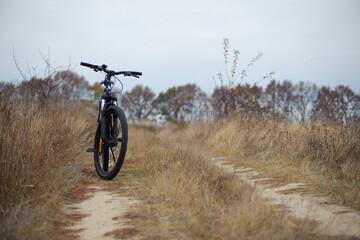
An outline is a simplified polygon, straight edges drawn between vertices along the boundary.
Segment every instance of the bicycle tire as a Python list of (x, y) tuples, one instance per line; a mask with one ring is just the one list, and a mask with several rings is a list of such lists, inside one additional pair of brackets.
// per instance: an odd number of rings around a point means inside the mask
[[(99, 177), (105, 180), (111, 180), (117, 175), (121, 168), (125, 158), (128, 138), (128, 129), (126, 117), (122, 109), (118, 106), (112, 105), (106, 109), (105, 114), (105, 119), (108, 119), (109, 123), (105, 135), (112, 139), (115, 139), (119, 142), (115, 148), (115, 153), (114, 151), (114, 147), (110, 147), (101, 137), (101, 120), (99, 123), (96, 132), (94, 142), (94, 163), (96, 171)], [(118, 126), (118, 132), (112, 129), (116, 124)], [(114, 161), (114, 166), (111, 168), (112, 160)], [(121, 123), (118, 125), (118, 120)], [(120, 133), (121, 137), (119, 139)]]

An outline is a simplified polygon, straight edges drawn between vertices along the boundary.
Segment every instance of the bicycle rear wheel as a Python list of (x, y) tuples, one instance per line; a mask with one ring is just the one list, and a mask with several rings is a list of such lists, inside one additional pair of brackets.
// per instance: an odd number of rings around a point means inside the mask
[[(120, 170), (124, 161), (127, 146), (128, 136), (128, 130), (126, 118), (124, 113), (120, 107), (116, 106), (111, 106), (106, 109), (105, 115), (99, 123), (97, 129), (95, 136), (94, 143), (94, 162), (96, 171), (99, 177), (106, 180), (110, 180), (116, 176)], [(101, 129), (101, 121), (106, 121), (106, 129)], [(104, 139), (100, 136), (102, 131), (105, 131), (105, 137)]]

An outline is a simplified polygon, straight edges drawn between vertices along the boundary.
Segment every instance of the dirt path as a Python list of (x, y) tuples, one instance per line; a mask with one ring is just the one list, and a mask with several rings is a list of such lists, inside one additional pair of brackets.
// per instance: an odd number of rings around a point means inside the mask
[[(303, 218), (313, 220), (317, 222), (315, 230), (326, 235), (341, 236), (351, 236), (360, 237), (360, 213), (355, 210), (333, 204), (328, 204), (328, 201), (324, 198), (317, 197), (309, 194), (301, 194), (296, 191), (299, 187), (303, 187), (304, 183), (293, 183), (278, 187), (273, 187), (270, 185), (261, 183), (265, 181), (271, 180), (271, 178), (256, 178), (256, 176), (260, 174), (250, 168), (241, 167), (237, 168), (227, 164), (229, 163), (223, 160), (226, 158), (212, 158), (215, 165), (229, 172), (234, 174), (242, 180), (255, 187), (256, 190), (260, 195), (262, 197), (270, 200), (272, 204), (285, 206), (291, 216), (298, 218)], [(294, 190), (293, 193), (285, 194), (281, 192), (289, 190)]]
[(84, 216), (80, 221), (69, 228), (69, 230), (78, 230), (80, 239), (123, 239), (122, 235), (128, 239), (137, 239), (133, 236), (129, 236), (129, 229), (131, 233), (132, 226), (129, 223), (128, 219), (124, 217), (129, 211), (130, 206), (135, 205), (138, 201), (109, 192), (104, 190), (98, 186), (89, 187), (96, 190), (91, 193), (91, 197), (80, 203), (68, 206), (66, 210), (67, 212), (80, 214)]

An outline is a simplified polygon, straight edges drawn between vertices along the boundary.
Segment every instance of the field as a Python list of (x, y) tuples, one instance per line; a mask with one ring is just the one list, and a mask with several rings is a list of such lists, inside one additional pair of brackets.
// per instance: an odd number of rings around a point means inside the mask
[[(244, 166), (252, 166), (265, 176), (276, 177), (281, 184), (293, 182), (303, 182), (308, 183), (307, 191), (314, 192), (329, 197), (334, 202), (358, 208), (359, 190), (353, 187), (357, 180), (345, 175), (346, 172), (341, 170), (330, 162), (324, 163), (310, 157), (292, 159), (285, 153), (290, 152), (295, 156), (302, 151), (300, 146), (291, 145), (289, 140), (280, 135), (271, 135), (272, 139), (279, 144), (288, 142), (289, 149), (271, 148), (271, 144), (265, 146), (267, 142), (261, 134), (279, 129), (278, 123), (269, 123), (266, 129), (258, 128), (256, 124), (240, 122), (236, 120), (230, 120), (226, 122), (203, 123), (195, 125), (159, 127), (153, 126), (134, 126), (132, 131), (134, 142), (129, 152), (132, 162), (126, 165), (123, 172), (130, 182), (136, 181), (130, 185), (141, 186), (134, 192), (147, 204), (139, 210), (141, 216), (147, 219), (139, 221), (139, 228), (155, 239), (162, 236), (173, 238), (218, 239), (216, 238), (233, 239), (239, 238), (262, 239), (272, 238), (277, 239), (318, 239), (324, 236), (308, 234), (312, 226), (310, 222), (289, 218), (286, 214), (257, 196), (251, 187), (238, 181), (233, 175), (222, 171), (208, 162), (213, 157), (230, 157), (232, 163)], [(283, 128), (293, 129), (292, 134), (298, 134), (299, 139), (303, 133), (299, 127), (280, 123)], [(354, 171), (359, 170), (352, 167), (352, 176), (357, 176)], [(301, 141), (305, 143), (307, 136), (302, 135)], [(354, 154), (353, 159), (355, 165), (358, 155)], [(347, 140), (356, 141), (348, 136)], [(352, 164), (346, 161), (342, 164)], [(350, 141), (346, 144), (350, 147)]]
[(264, 176), (275, 177), (282, 183), (299, 182), (308, 183), (306, 191), (329, 197), (331, 202), (360, 210), (360, 181), (359, 177), (360, 127), (347, 127), (328, 122), (293, 123), (252, 118), (243, 119), (231, 118), (193, 124), (171, 124), (160, 126), (146, 123), (130, 125), (129, 147), (123, 169), (113, 181), (105, 182), (97, 178), (91, 162), (93, 157), (84, 151), (92, 142), (97, 117), (83, 106), (54, 103), (44, 106), (32, 102), (17, 104), (4, 98), (0, 102), (1, 115), (0, 119), (1, 203), (1, 237), (8, 239), (61, 239), (76, 238), (76, 233), (63, 230), (75, 218), (62, 213), (63, 205), (81, 200), (81, 189), (85, 189), (90, 184), (103, 184), (111, 191), (133, 197), (141, 201), (129, 216), (136, 231), (129, 235), (136, 234), (148, 239), (329, 239), (329, 237), (312, 232), (313, 222), (291, 218), (281, 208), (271, 205), (256, 194), (253, 188), (213, 165), (208, 160), (214, 157), (228, 157), (230, 163), (243, 166), (251, 166)]

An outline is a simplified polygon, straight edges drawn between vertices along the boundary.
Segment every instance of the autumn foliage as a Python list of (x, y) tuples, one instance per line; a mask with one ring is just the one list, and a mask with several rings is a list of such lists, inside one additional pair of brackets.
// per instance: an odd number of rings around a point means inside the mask
[[(124, 92), (118, 96), (119, 103), (127, 114), (129, 121), (133, 122), (146, 121), (168, 121), (177, 123), (184, 122), (195, 122), (201, 120), (210, 120), (235, 116), (242, 119), (254, 116), (259, 116), (264, 119), (272, 119), (307, 122), (315, 120), (335, 122), (346, 125), (359, 123), (360, 115), (360, 95), (356, 93), (347, 86), (340, 85), (333, 89), (329, 87), (319, 87), (314, 84), (299, 82), (295, 84), (287, 80), (280, 82), (272, 79), (265, 88), (257, 85), (243, 84), (217, 86), (209, 96), (195, 84), (187, 84), (171, 88), (157, 95), (148, 87), (138, 85), (129, 91)], [(91, 86), (84, 78), (72, 72), (67, 71), (58, 73), (52, 78), (33, 78), (29, 81), (24, 81), (18, 86), (1, 82), (0, 87), (0, 92), (10, 98), (18, 97), (27, 101), (35, 99), (44, 106), (50, 100), (66, 102), (72, 101), (76, 102), (91, 103), (93, 108), (97, 108), (100, 97), (103, 92), (103, 87), (96, 83)]]
[(337, 123), (347, 125), (359, 122), (360, 112), (360, 96), (355, 93), (348, 87), (340, 85), (333, 89), (326, 87), (319, 88), (317, 85), (308, 83), (301, 82), (294, 84), (287, 80), (280, 82), (273, 80), (264, 88), (255, 85), (243, 84), (238, 84), (230, 89), (228, 86), (220, 86), (215, 88), (210, 97), (195, 84), (188, 84), (176, 87), (171, 87), (167, 91), (159, 93), (157, 98), (152, 90), (147, 87), (137, 86), (123, 94), (121, 102), (124, 109), (132, 121), (143, 121), (152, 120), (156, 121), (160, 119), (177, 123), (182, 122), (192, 122), (202, 120), (210, 120), (228, 117), (247, 118), (253, 116), (259, 116), (264, 119), (274, 119), (281, 120), (307, 122), (315, 120), (336, 122)]

